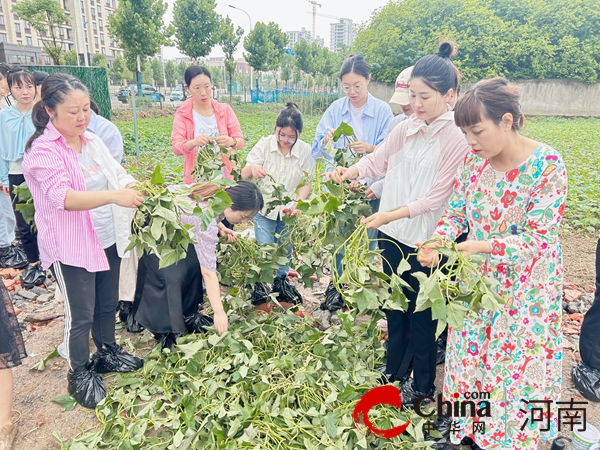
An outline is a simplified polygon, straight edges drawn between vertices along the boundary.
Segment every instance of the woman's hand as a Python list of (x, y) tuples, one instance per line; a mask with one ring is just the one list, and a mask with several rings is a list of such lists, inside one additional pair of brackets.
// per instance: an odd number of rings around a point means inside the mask
[(320, 175), (324, 176), (328, 180), (332, 180), (332, 179), (336, 182), (341, 184), (344, 180), (355, 179), (358, 177), (358, 169), (352, 165), (349, 169), (341, 166), (335, 168), (333, 172), (327, 172)]
[(332, 138), (335, 130), (332, 128), (331, 128), (324, 137), (322, 143), (323, 141), (323, 145), (326, 145)]
[(251, 173), (250, 176), (251, 178), (260, 179), (264, 178), (268, 175), (267, 174), (265, 170), (264, 167), (258, 164), (250, 164), (245, 167), (250, 168)]
[(10, 190), (9, 186), (5, 186), (0, 183), (0, 188), (5, 195), (10, 196)]
[(193, 142), (195, 147), (202, 147), (208, 144), (214, 138), (211, 138), (203, 134), (200, 134)]
[(371, 189), (372, 188), (367, 188), (365, 192), (366, 197), (371, 200), (373, 200), (377, 198), (375, 194)]
[(126, 185), (127, 190), (128, 189), (132, 188), (140, 183), (138, 181), (134, 181)]
[(375, 146), (370, 144), (358, 141), (347, 144), (347, 148), (349, 148), (353, 150), (358, 154), (372, 153), (375, 147)]
[(225, 227), (222, 223), (219, 223), (219, 232), (222, 237), (225, 237), (227, 242), (229, 243), (236, 242), (237, 238), (237, 237), (234, 231)]
[(133, 189), (125, 188), (126, 189), (114, 190), (114, 199), (113, 203), (117, 204), (119, 206), (131, 208), (135, 208), (143, 203), (143, 198), (140, 192)]
[(418, 242), (414, 244), (418, 247), (417, 258), (423, 267), (432, 267), (436, 266), (439, 262), (439, 252), (435, 249), (443, 244), (439, 241), (433, 241), (421, 247), (422, 243)]
[(376, 229), (384, 225), (389, 223), (392, 219), (389, 212), (377, 212), (368, 217), (360, 219), (362, 224), (367, 223), (367, 229)]
[(226, 148), (229, 148), (236, 144), (236, 142), (234, 139), (227, 135), (221, 135), (213, 139), (219, 146)]
[(491, 249), (490, 245), (488, 241), (474, 240), (467, 240), (457, 245), (457, 250), (461, 251), (464, 256), (469, 256), (478, 253), (491, 253)]
[(215, 312), (214, 317), (214, 325), (219, 335), (221, 335), (227, 331), (229, 323), (228, 322), (228, 318), (225, 312), (222, 310), (223, 311)]

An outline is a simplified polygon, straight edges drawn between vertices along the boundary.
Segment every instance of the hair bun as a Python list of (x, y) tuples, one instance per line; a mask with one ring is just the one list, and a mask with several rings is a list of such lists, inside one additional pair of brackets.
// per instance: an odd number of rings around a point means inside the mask
[(297, 109), (299, 110), (299, 106), (294, 102), (292, 101), (288, 101), (286, 104), (286, 108), (290, 108)]
[(439, 47), (438, 56), (442, 57), (443, 58), (449, 58), (452, 56), (456, 55), (457, 51), (457, 47), (455, 43), (451, 41), (442, 41)]

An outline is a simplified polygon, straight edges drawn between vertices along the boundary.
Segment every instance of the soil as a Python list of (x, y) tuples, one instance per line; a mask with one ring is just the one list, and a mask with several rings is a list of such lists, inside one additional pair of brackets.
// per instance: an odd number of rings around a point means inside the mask
[[(60, 443), (52, 437), (53, 432), (58, 432), (63, 439), (70, 439), (98, 424), (93, 411), (87, 410), (78, 405), (71, 411), (65, 411), (61, 405), (51, 400), (67, 394), (66, 374), (68, 369), (66, 361), (58, 356), (49, 360), (43, 372), (31, 369), (54, 350), (62, 340), (64, 318), (60, 317), (33, 331), (24, 331), (28, 356), (22, 365), (14, 369), (15, 385), (15, 401), (13, 418), (18, 424), (19, 433), (13, 448), (17, 450), (33, 450), (60, 449)], [(562, 236), (567, 280), (583, 289), (593, 287), (595, 278), (595, 252), (597, 237), (572, 234)], [(577, 359), (578, 335), (567, 335), (565, 339), (565, 348), (563, 364), (563, 401), (573, 399), (580, 401), (585, 400), (577, 392), (572, 384), (570, 372)], [(327, 280), (322, 280), (311, 289), (299, 288), (305, 300), (304, 306), (307, 311), (313, 311), (322, 300)], [(591, 403), (586, 406), (587, 422), (600, 428), (600, 403)], [(143, 341), (145, 335), (133, 335), (123, 330), (119, 324), (119, 332), (122, 340)], [(443, 377), (443, 366), (438, 366), (437, 385), (440, 390)], [(141, 357), (147, 350), (147, 345), (142, 345), (135, 353)], [(541, 443), (538, 448), (544, 450), (550, 449), (549, 443)], [(60, 304), (55, 312), (62, 314)], [(112, 376), (106, 378), (109, 387)]]

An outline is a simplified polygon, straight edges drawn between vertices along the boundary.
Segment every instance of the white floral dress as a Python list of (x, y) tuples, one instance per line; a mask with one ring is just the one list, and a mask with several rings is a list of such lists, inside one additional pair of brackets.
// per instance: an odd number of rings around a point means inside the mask
[[(553, 437), (557, 430), (556, 413), (550, 417), (530, 414), (529, 408), (556, 411), (555, 401), (560, 400), (562, 351), (561, 316), (563, 268), (558, 232), (567, 194), (567, 175), (562, 157), (553, 149), (542, 144), (521, 166), (508, 172), (499, 172), (493, 169), (488, 160), (469, 154), (458, 172), (449, 206), (436, 229), (437, 235), (454, 239), (469, 226), (469, 240), (489, 240), (492, 249), (481, 269), (488, 276), (500, 280), (499, 294), (509, 300), (500, 312), (470, 313), (465, 320), (464, 332), (449, 330), (443, 395), (445, 400), (464, 401), (475, 392), (490, 392), (491, 417), (453, 418), (452, 438), (455, 442), (468, 435), (483, 449), (515, 448), (535, 450), (540, 438), (547, 439)], [(473, 426), (473, 421), (485, 423), (483, 433), (481, 424)], [(523, 400), (540, 402), (527, 404)]]

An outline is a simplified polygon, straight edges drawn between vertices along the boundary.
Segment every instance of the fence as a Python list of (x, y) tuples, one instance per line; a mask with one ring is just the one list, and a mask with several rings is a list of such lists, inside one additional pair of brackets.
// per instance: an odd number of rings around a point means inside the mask
[(259, 89), (251, 90), (251, 98), (253, 104), (260, 103), (285, 103), (291, 101), (297, 104), (302, 112), (308, 114), (322, 114), (333, 101), (339, 98), (338, 92), (315, 92), (303, 90), (292, 90), (288, 89), (272, 90), (268, 90), (264, 91)]
[(27, 69), (31, 71), (44, 71), (50, 74), (60, 72), (70, 74), (80, 79), (89, 89), (91, 97), (99, 107), (100, 115), (110, 120), (111, 116), (111, 106), (107, 72), (106, 68), (92, 67), (64, 66), (40, 66), (28, 65)]

